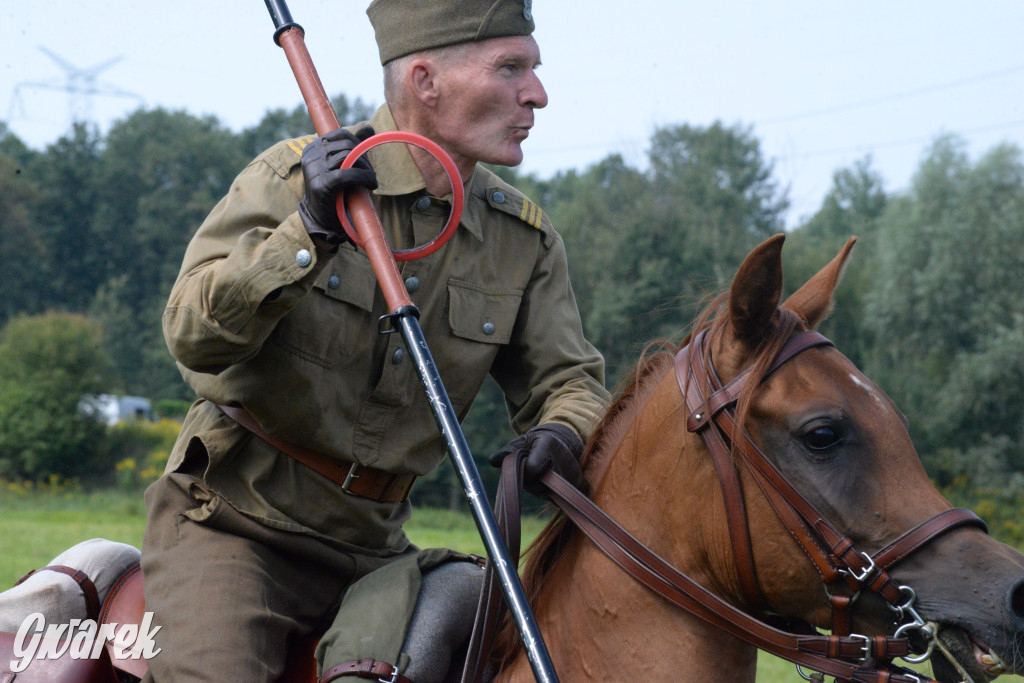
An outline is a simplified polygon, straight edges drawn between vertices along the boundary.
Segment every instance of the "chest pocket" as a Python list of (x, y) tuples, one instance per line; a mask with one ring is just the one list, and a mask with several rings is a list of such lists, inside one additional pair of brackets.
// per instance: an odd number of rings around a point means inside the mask
[(448, 284), (449, 302), (449, 322), (453, 335), (468, 340), (491, 344), (507, 344), (511, 339), (512, 331), (521, 302), (523, 294), (522, 290), (490, 290), (468, 283), (451, 279)]
[(374, 272), (368, 258), (354, 251), (340, 248), (339, 251), (314, 283), (314, 288), (327, 297), (352, 304), (365, 311), (372, 311), (377, 284)]
[(453, 279), (449, 280), (447, 288), (449, 303), (448, 317), (449, 335), (448, 340), (439, 351), (436, 359), (445, 379), (447, 389), (457, 409), (469, 404), (479, 391), (501, 346), (510, 342), (523, 294), (521, 290), (504, 290), (484, 288), (470, 283)]
[(293, 355), (329, 369), (343, 358), (368, 351), (376, 337), (376, 316), (372, 313), (377, 284), (372, 268), (366, 257), (351, 250), (341, 249), (319, 275), (312, 288), (278, 324), (272, 336), (273, 341)]

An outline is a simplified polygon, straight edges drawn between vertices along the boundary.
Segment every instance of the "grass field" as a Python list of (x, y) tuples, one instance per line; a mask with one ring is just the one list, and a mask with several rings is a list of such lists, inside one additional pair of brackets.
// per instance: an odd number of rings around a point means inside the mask
[[(43, 566), (57, 554), (78, 542), (98, 537), (140, 546), (144, 532), (145, 513), (141, 495), (130, 495), (118, 492), (8, 492), (0, 491), (0, 590), (11, 585), (27, 571)], [(442, 510), (422, 509), (416, 511), (406, 529), (411, 540), (421, 547), (449, 547), (463, 552), (483, 554), (483, 547), (471, 517), (467, 514)], [(791, 663), (761, 653), (758, 665), (758, 683), (779, 683), (802, 680)], [(544, 523), (538, 519), (525, 519), (523, 535), (527, 540), (537, 534)], [(1003, 677), (1008, 683), (1024, 681), (1021, 677)]]

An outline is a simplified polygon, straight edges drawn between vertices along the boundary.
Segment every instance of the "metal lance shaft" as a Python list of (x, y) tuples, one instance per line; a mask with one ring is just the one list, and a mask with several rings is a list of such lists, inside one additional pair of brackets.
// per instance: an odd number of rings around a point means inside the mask
[[(501, 590), (517, 628), (536, 680), (542, 683), (557, 683), (557, 678), (546, 647), (527, 600), (515, 566), (500, 534), (477, 468), (418, 321), (418, 311), (411, 302), (368, 191), (361, 188), (346, 194), (346, 203), (354, 225), (372, 266), (389, 308), (391, 325), (400, 331), (415, 365), (438, 427), (445, 441), (488, 555), (498, 577)], [(275, 24), (274, 41), (284, 49), (318, 135), (322, 135), (341, 127), (305, 46), (303, 29), (293, 21), (284, 0), (264, 0)]]

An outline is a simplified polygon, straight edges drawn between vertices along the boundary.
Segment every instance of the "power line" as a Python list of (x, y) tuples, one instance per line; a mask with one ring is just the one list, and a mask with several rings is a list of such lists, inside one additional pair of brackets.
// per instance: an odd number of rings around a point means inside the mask
[(1019, 72), (1024, 71), (1024, 64), (1012, 67), (938, 84), (855, 102), (832, 106), (758, 121), (756, 125), (769, 125), (853, 110), (919, 96), (943, 90), (993, 79)]
[[(781, 159), (806, 158), (842, 154), (864, 150), (886, 148), (925, 143), (935, 138), (935, 134), (928, 136), (920, 136), (887, 141), (863, 143), (847, 147), (818, 150), (787, 155)], [(607, 149), (609, 154), (620, 153), (624, 148), (646, 145), (650, 139), (621, 139), (611, 143), (597, 142), (529, 150), (529, 156), (556, 154), (593, 149)], [(952, 134), (967, 136), (987, 132), (1010, 129), (1024, 126), (1024, 119), (1009, 122), (987, 125), (969, 129), (948, 132)]]
[[(868, 143), (842, 148), (836, 148), (789, 154), (777, 158), (783, 161), (787, 160), (829, 156), (865, 151), (926, 143), (936, 137), (932, 135), (873, 143)], [(952, 131), (951, 134), (966, 136), (1024, 126), (1024, 120), (989, 125), (960, 131)]]

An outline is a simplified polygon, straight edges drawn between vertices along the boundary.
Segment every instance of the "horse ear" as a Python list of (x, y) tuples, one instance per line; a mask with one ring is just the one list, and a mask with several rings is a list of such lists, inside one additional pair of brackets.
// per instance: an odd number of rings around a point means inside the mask
[(736, 337), (745, 342), (755, 342), (765, 333), (778, 305), (781, 296), (783, 280), (781, 253), (785, 235), (780, 233), (768, 239), (752, 251), (745, 259), (733, 281), (730, 291), (729, 300), (730, 322)]
[(784, 302), (783, 307), (795, 313), (802, 318), (810, 329), (814, 328), (830, 314), (833, 305), (832, 294), (840, 279), (853, 246), (857, 238), (851, 237), (833, 260), (808, 281)]

